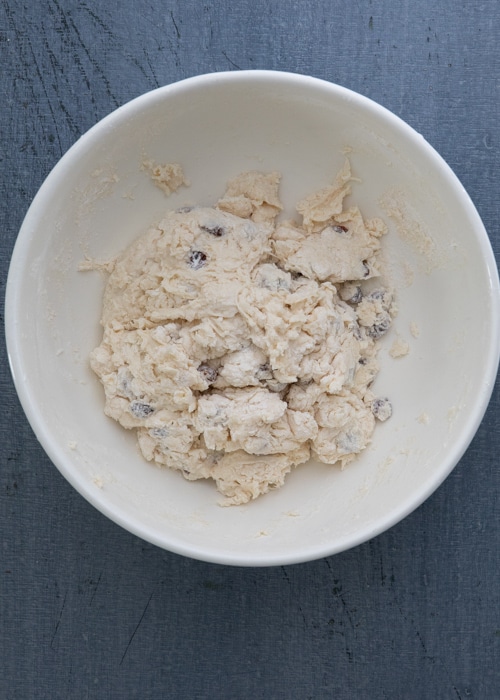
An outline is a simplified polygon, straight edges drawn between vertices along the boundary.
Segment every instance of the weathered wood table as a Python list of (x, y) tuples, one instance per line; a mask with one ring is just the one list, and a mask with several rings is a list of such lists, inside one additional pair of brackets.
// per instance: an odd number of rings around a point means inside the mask
[[(474, 442), (450, 477), (424, 505), (388, 532), (346, 553), (313, 563), (271, 569), (239, 569), (197, 562), (165, 552), (128, 534), (98, 513), (65, 482), (38, 444), (17, 401), (2, 340), (0, 371), (1, 416), (0, 421), (0, 698), (7, 700), (44, 699), (145, 699), (394, 700), (494, 700), (500, 697), (500, 413), (499, 385)], [(22, 219), (40, 184), (64, 152), (97, 120), (144, 91), (202, 72), (264, 68), (306, 73), (347, 86), (380, 102), (414, 126), (448, 161), (471, 195), (488, 230), (497, 258), (500, 253), (500, 4), (495, 0), (477, 2), (342, 0), (163, 1), (5, 0), (0, 4), (0, 253), (2, 301), (10, 256)]]

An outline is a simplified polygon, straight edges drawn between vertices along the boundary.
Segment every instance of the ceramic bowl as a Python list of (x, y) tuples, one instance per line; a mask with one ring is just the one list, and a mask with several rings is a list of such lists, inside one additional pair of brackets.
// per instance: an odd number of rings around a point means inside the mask
[[(452, 471), (475, 434), (490, 399), (499, 360), (499, 285), (496, 265), (485, 229), (467, 193), (446, 163), (418, 133), (385, 108), (343, 87), (310, 77), (269, 71), (243, 71), (194, 77), (144, 94), (110, 114), (77, 141), (51, 172), (37, 194), (25, 218), (12, 257), (6, 296), (6, 332), (11, 369), (20, 400), (37, 438), (62, 474), (95, 508), (132, 533), (167, 550), (206, 561), (247, 566), (288, 564), (320, 558), (352, 547), (388, 529), (420, 505)], [(169, 209), (192, 203), (211, 205), (223, 193), (227, 179), (247, 169), (278, 170), (283, 174), (281, 192), (288, 216), (301, 197), (331, 182), (347, 154), (356, 177), (351, 198), (367, 217), (382, 216), (389, 228), (383, 244), (388, 273), (396, 287), (399, 312), (392, 330), (382, 341), (376, 391), (392, 398), (393, 418), (377, 426), (371, 446), (345, 470), (312, 462), (297, 468), (287, 478), (285, 486), (243, 506), (222, 508), (213, 483), (185, 481), (179, 473), (154, 467), (140, 456), (134, 435), (103, 415), (103, 389), (89, 366), (89, 353), (101, 340), (100, 314), (105, 274), (78, 271), (86, 255), (103, 261), (114, 257)], [(140, 166), (145, 159), (181, 163), (191, 184), (166, 199)], [(397, 338), (408, 344), (408, 354), (395, 360), (389, 352)]]

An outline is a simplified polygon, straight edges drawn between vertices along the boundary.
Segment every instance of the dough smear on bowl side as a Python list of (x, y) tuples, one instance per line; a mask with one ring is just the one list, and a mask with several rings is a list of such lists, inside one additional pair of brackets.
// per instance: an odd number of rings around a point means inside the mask
[(393, 410), (388, 399), (376, 396), (369, 389), (377, 373), (377, 342), (390, 328), (395, 309), (392, 291), (377, 283), (380, 240), (386, 229), (381, 219), (364, 220), (357, 207), (343, 207), (350, 190), (351, 170), (347, 160), (331, 185), (305, 198), (296, 206), (303, 223), (276, 221), (283, 207), (278, 196), (280, 173), (246, 172), (229, 181), (226, 192), (213, 208), (199, 207), (173, 210), (108, 266), (110, 273), (104, 296), (102, 316), (103, 340), (91, 354), (90, 362), (105, 390), (105, 413), (128, 429), (135, 429), (145, 459), (180, 471), (187, 480), (213, 479), (225, 505), (242, 504), (282, 484), (292, 468), (313, 458), (344, 467), (369, 444), (377, 419), (386, 420)]

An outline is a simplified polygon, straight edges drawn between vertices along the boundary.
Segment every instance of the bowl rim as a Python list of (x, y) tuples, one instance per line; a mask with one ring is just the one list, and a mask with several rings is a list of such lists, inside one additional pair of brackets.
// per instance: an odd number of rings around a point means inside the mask
[[(458, 178), (440, 154), (410, 125), (388, 109), (368, 97), (333, 82), (299, 73), (269, 70), (245, 70), (208, 73), (193, 76), (148, 91), (128, 101), (105, 116), (79, 137), (75, 143), (64, 153), (49, 173), (35, 195), (22, 222), (12, 253), (7, 279), (5, 297), (5, 334), (9, 367), (21, 405), (37, 439), (50, 459), (62, 475), (84, 498), (109, 519), (140, 538), (168, 551), (206, 562), (239, 566), (275, 566), (312, 561), (348, 550), (386, 531), (401, 521), (422, 504), (451, 473), (469, 446), (486, 412), (495, 384), (500, 358), (500, 285), (497, 265), (487, 232), (473, 202)], [(406, 137), (416, 142), (438, 166), (449, 183), (461, 198), (474, 223), (473, 232), (489, 275), (491, 340), (481, 385), (470, 408), (467, 427), (424, 488), (419, 490), (371, 527), (328, 543), (276, 554), (263, 552), (253, 556), (230, 552), (218, 547), (194, 546), (174, 537), (161, 537), (135, 518), (131, 519), (118, 508), (111, 505), (102, 491), (97, 492), (72, 469), (71, 460), (51, 434), (42, 412), (33, 401), (29, 383), (29, 368), (25, 366), (19, 319), (20, 290), (31, 241), (36, 233), (36, 221), (57, 182), (78, 156), (106, 131), (156, 102), (201, 86), (205, 88), (222, 83), (262, 82), (263, 81), (307, 85), (330, 93), (366, 110), (373, 112)]]

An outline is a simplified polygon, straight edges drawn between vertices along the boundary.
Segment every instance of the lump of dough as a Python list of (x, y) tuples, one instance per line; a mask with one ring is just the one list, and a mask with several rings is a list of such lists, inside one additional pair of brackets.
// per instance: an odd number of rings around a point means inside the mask
[(323, 229), (326, 224), (335, 219), (342, 214), (345, 197), (351, 193), (350, 181), (352, 180), (350, 162), (346, 159), (343, 166), (336, 176), (333, 184), (313, 193), (299, 202), (297, 205), (297, 210), (302, 217), (303, 221), (303, 228), (309, 233)]
[(369, 444), (376, 420), (388, 418), (390, 403), (373, 395), (370, 387), (379, 369), (376, 359), (379, 338), (389, 330), (395, 310), (392, 292), (373, 283), (384, 225), (377, 220), (364, 221), (357, 207), (344, 208), (344, 199), (350, 191), (351, 172), (347, 162), (331, 186), (302, 200), (297, 207), (304, 223), (273, 223), (282, 208), (278, 195), (279, 174), (250, 172), (233, 179), (216, 207), (185, 208), (169, 212), (111, 264), (103, 302), (103, 342), (91, 354), (91, 366), (102, 382), (105, 394), (105, 413), (128, 429), (136, 429), (140, 448), (146, 460), (180, 471), (187, 480), (213, 479), (226, 504), (241, 504), (283, 484), (287, 472), (312, 456), (326, 463), (344, 466)]
[(218, 491), (225, 497), (221, 505), (240, 505), (283, 485), (286, 476), (292, 468), (307, 461), (311, 455), (307, 445), (303, 445), (292, 453), (267, 455), (251, 455), (242, 450), (225, 454), (221, 458), (212, 469), (211, 477), (215, 480)]
[(224, 197), (217, 202), (217, 208), (243, 218), (250, 218), (257, 222), (272, 222), (283, 208), (278, 195), (279, 184), (281, 177), (279, 173), (273, 172), (268, 174), (255, 171), (250, 171), (241, 174), (228, 182)]
[(233, 215), (208, 208), (200, 208), (189, 211), (169, 212), (165, 218), (130, 247), (115, 262), (105, 291), (102, 322), (103, 326), (112, 325), (115, 330), (150, 326), (179, 319), (190, 321), (214, 317), (233, 317), (238, 313), (237, 296), (249, 273), (270, 248), (269, 240), (272, 230), (270, 225), (237, 218)]
[(313, 440), (312, 450), (322, 462), (333, 463), (339, 461), (343, 467), (348, 463), (367, 446), (373, 432), (375, 421), (371, 408), (351, 392), (342, 392), (337, 395), (321, 395), (316, 403), (314, 415), (319, 427), (317, 437)]
[(273, 248), (284, 269), (294, 273), (298, 273), (321, 282), (327, 281), (338, 283), (347, 281), (368, 279), (379, 274), (377, 262), (377, 256), (380, 250), (380, 237), (384, 232), (384, 228), (373, 221), (371, 228), (363, 219), (358, 209), (354, 207), (337, 216), (336, 220), (329, 223), (319, 230), (300, 231), (288, 224), (278, 227), (273, 237)]

